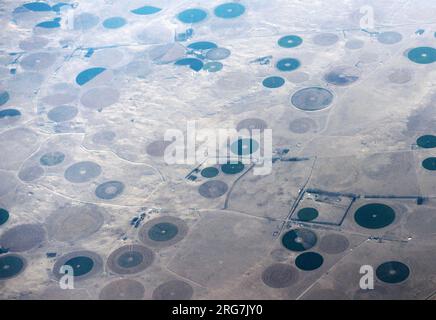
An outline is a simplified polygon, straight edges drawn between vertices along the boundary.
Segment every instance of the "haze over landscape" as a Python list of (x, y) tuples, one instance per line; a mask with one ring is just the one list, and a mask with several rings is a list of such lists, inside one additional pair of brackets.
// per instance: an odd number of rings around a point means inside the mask
[[(0, 299), (183, 299), (433, 299), (436, 291), (436, 33), (436, 3), (422, 0), (387, 1), (364, 0), (291, 1), (287, 0), (197, 1), (144, 0), (46, 1), (37, 2), (4, 0), (0, 4), (0, 231)], [(164, 152), (174, 141), (164, 139), (169, 129), (186, 134), (194, 121), (197, 130), (212, 135), (221, 129), (235, 129), (242, 136), (225, 148), (239, 160), (219, 162), (208, 152), (201, 161), (169, 164)], [(362, 268), (373, 271), (373, 288), (362, 288)], [(74, 272), (73, 288), (63, 288), (66, 265)], [(271, 172), (257, 175), (256, 170), (268, 159), (272, 164)]]

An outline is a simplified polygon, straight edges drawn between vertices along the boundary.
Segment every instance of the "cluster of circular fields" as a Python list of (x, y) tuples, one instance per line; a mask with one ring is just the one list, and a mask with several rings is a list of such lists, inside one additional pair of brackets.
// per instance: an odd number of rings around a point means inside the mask
[[(171, 216), (162, 216), (150, 220), (142, 226), (138, 233), (139, 241), (143, 244), (130, 244), (119, 247), (110, 253), (106, 262), (101, 255), (96, 252), (87, 250), (72, 251), (57, 258), (52, 270), (53, 276), (59, 280), (65, 273), (65, 268), (71, 268), (75, 281), (83, 281), (102, 274), (105, 263), (109, 272), (120, 276), (140, 274), (152, 266), (156, 259), (156, 251), (173, 246), (184, 239), (188, 231), (188, 226), (184, 220)], [(109, 299), (143, 299), (145, 291), (142, 283), (135, 280), (122, 279), (110, 282), (101, 289), (99, 298), (104, 300)], [(190, 299), (194, 293), (193, 287), (184, 281), (176, 280), (164, 281), (153, 290), (152, 299)], [(0, 258), (0, 279), (6, 279), (18, 275), (26, 266), (26, 262), (22, 257), (15, 254), (8, 254)], [(21, 240), (21, 247), (17, 247), (18, 243), (12, 248), (14, 252), (24, 250), (28, 250), (30, 245), (35, 246), (35, 231), (26, 230), (29, 235), (27, 245)], [(84, 212), (82, 207), (80, 213)]]
[[(283, 58), (277, 61), (276, 66), (277, 70), (281, 72), (290, 72), (295, 70), (299, 68), (301, 64), (299, 60), (294, 58)], [(276, 43), (282, 48), (294, 48), (299, 46), (303, 43), (303, 39), (296, 35), (287, 35), (280, 38)], [(276, 75), (272, 75), (263, 79), (262, 84), (265, 88), (274, 89), (282, 87), (286, 82), (284, 77)]]
[(314, 251), (308, 251), (316, 246), (318, 239), (317, 235), (312, 230), (301, 228), (296, 229), (291, 229), (284, 234), (281, 239), (282, 246), (288, 250), (298, 253), (298, 254), (294, 260), (294, 266), (286, 263), (275, 263), (267, 267), (263, 272), (261, 277), (264, 284), (269, 287), (274, 288), (286, 288), (296, 283), (300, 277), (298, 270), (305, 272), (309, 272), (318, 269), (323, 265), (324, 259), (322, 255)]
[[(242, 4), (235, 2), (230, 2), (219, 5), (215, 7), (213, 11), (214, 15), (218, 18), (227, 19), (231, 19), (236, 18), (244, 14), (246, 9)], [(209, 14), (207, 10), (202, 8), (189, 8), (184, 10), (177, 14), (177, 19), (181, 22), (187, 24), (194, 24), (199, 23), (207, 19)]]
[[(207, 179), (212, 179), (219, 175), (220, 171), (226, 175), (235, 175), (240, 173), (244, 171), (245, 166), (242, 162), (238, 161), (239, 162), (230, 162), (216, 166), (212, 166), (204, 168), (200, 171), (201, 176)], [(204, 182), (199, 186), (198, 191), (201, 196), (211, 199), (218, 198), (226, 194), (230, 187), (224, 181), (218, 180), (210, 180), (205, 182)]]
[[(47, 29), (57, 29), (61, 27), (62, 18), (60, 16), (62, 11), (74, 9), (76, 5), (62, 2), (57, 3), (53, 5), (40, 1), (42, 2), (32, 2), (26, 3), (21, 6), (16, 8), (14, 12), (16, 15), (28, 13), (28, 12), (37, 14), (39, 13), (56, 14), (59, 15), (51, 20), (41, 21), (35, 25), (36, 28)], [(75, 30), (87, 30), (96, 27), (99, 23), (101, 19), (97, 16), (88, 12), (84, 12), (75, 16), (73, 26)], [(103, 28), (111, 30), (112, 29), (117, 29), (121, 28), (127, 24), (128, 20), (126, 17), (120, 16), (111, 16), (104, 19), (101, 24)], [(133, 9), (128, 13), (141, 16), (152, 15), (161, 11), (163, 9), (156, 7), (147, 5)]]
[[(335, 137), (335, 113), (326, 114), (333, 104), (342, 102), (342, 92), (355, 90), (362, 82), (362, 73), (383, 60), (378, 52), (359, 52), (364, 46), (373, 45), (388, 56), (406, 42), (407, 34), (389, 30), (360, 34), (332, 32), (302, 32), (300, 28), (277, 29), (267, 21), (264, 30), (279, 36), (272, 38), (255, 25), (257, 3), (247, 12), (249, 3), (231, 0), (210, 5), (205, 2), (179, 3), (175, 8), (136, 3), (133, 7), (89, 12), (82, 6), (72, 14), (78, 3), (41, 1), (13, 4), (10, 17), (17, 30), (25, 29), (17, 20), (27, 20), (32, 37), (17, 40), (17, 52), (5, 51), (0, 72), (0, 81), (12, 87), (0, 88), (0, 125), (5, 128), (22, 123), (42, 129), (19, 128), (1, 134), (6, 143), (18, 139), (22, 148), (36, 147), (29, 155), (34, 162), (10, 163), (2, 159), (2, 166), (19, 164), (18, 169), (1, 169), (0, 197), (13, 190), (0, 206), (0, 287), (6, 291), (14, 288), (15, 282), (3, 283), (24, 273), (24, 282), (33, 276), (31, 272), (48, 271), (43, 284), (60, 281), (67, 269), (72, 270), (75, 281), (102, 300), (136, 299), (187, 300), (216, 289), (177, 274), (166, 264), (183, 249), (194, 221), (169, 214), (166, 207), (158, 210), (141, 207), (135, 204), (121, 205), (117, 201), (129, 198), (129, 191), (135, 188), (123, 173), (124, 167), (108, 168), (103, 160), (118, 141), (128, 142), (130, 136), (118, 127), (127, 124), (136, 130), (146, 121), (152, 126), (160, 107), (172, 110), (161, 126), (171, 126), (175, 117), (187, 118), (199, 110), (209, 117), (215, 110), (225, 112), (219, 120), (232, 121), (241, 114), (235, 129), (251, 133), (228, 144), (229, 152), (237, 160), (211, 165), (201, 165), (194, 170), (196, 183), (188, 202), (193, 198), (218, 206), (240, 179), (249, 176), (251, 166), (241, 159), (254, 158), (262, 146), (252, 133), (270, 128), (279, 131), (286, 120), (282, 142), (305, 147), (305, 138)], [(260, 254), (255, 264), (256, 281), (278, 293), (289, 294), (287, 288), (302, 280), (313, 278), (330, 281), (333, 273), (331, 262), (347, 257), (347, 250), (360, 258), (358, 241), (361, 236), (364, 244), (381, 234), (390, 236), (402, 226), (403, 207), (392, 200), (372, 202), (370, 197), (357, 197), (344, 225), (331, 227), (321, 226), (326, 210), (320, 203), (298, 208), (288, 221), (288, 205), (282, 218), (270, 218), (270, 192), (245, 190), (244, 199), (254, 199), (247, 207), (258, 207), (260, 212), (253, 223), (235, 225), (231, 231), (238, 237), (228, 251), (237, 250), (238, 241), (253, 231), (252, 225), (267, 225), (268, 243), (275, 247), (266, 261)], [(406, 66), (392, 66), (385, 78), (394, 90), (417, 78), (420, 71), (433, 66), (436, 61), (436, 47), (422, 44), (400, 53)], [(392, 250), (390, 258), (378, 256), (374, 266), (377, 285), (388, 291), (418, 273), (412, 260)], [(197, 106), (196, 92), (183, 92), (190, 96), (182, 111), (177, 102), (165, 104), (147, 94), (163, 88), (178, 101), (177, 91), (164, 82), (174, 79), (187, 84), (195, 79), (201, 94), (212, 87), (217, 99), (228, 99), (221, 105)], [(85, 126), (92, 121), (100, 122), (89, 137), (93, 145), (106, 149), (88, 149), (84, 139), (82, 147), (94, 155), (87, 158), (68, 150), (68, 146), (36, 149), (39, 142), (51, 133), (63, 133), (89, 136)], [(172, 178), (163, 162), (166, 148), (172, 143), (156, 137), (159, 128), (151, 140), (139, 138), (141, 156), (163, 171), (162, 176)], [(420, 164), (420, 172), (430, 175), (436, 170), (436, 156), (427, 156), (436, 146), (436, 137), (431, 131), (418, 137), (412, 147), (427, 155)], [(285, 105), (285, 120), (268, 105), (250, 108), (237, 99), (253, 93), (255, 103), (273, 97)], [(362, 169), (366, 176), (382, 185), (388, 172), (402, 169), (391, 162), (371, 168), (364, 163)], [(140, 85), (144, 85), (142, 100), (127, 96), (124, 85), (134, 78), (124, 79), (124, 73), (134, 75), (143, 70)], [(145, 164), (125, 144), (116, 155), (133, 165)], [(71, 190), (82, 188), (91, 198), (74, 202), (74, 197), (53, 191), (66, 186)], [(30, 217), (27, 204), (10, 205), (11, 201), (24, 202), (24, 198), (33, 200), (49, 213), (45, 216), (38, 212)], [(301, 177), (292, 171), (298, 164), (283, 179), (290, 183), (278, 192), (282, 200)], [(43, 197), (37, 192), (41, 189), (52, 191), (53, 209), (42, 206)], [(271, 42), (264, 57), (258, 57), (254, 50), (264, 38)], [(136, 42), (129, 41), (131, 31), (141, 25), (148, 27), (135, 36)], [(37, 108), (33, 119), (29, 101), (23, 101), (36, 95)], [(134, 115), (137, 101), (144, 104), (140, 121)], [(330, 55), (345, 64), (315, 60)], [(255, 77), (257, 84), (242, 92), (251, 76)], [(40, 181), (56, 181), (52, 189), (36, 183)], [(236, 94), (230, 99), (219, 91), (224, 88)], [(318, 136), (325, 122), (330, 125), (325, 136)], [(89, 47), (89, 36), (104, 46)], [(165, 195), (157, 200), (171, 204), (171, 196)], [(245, 74), (236, 67), (247, 67), (249, 57), (251, 66)], [(237, 42), (229, 44), (228, 34), (235, 34)], [(131, 121), (118, 123), (117, 113)], [(146, 189), (149, 184), (142, 181), (137, 189)], [(344, 37), (344, 46), (338, 45), (340, 51), (332, 51)], [(21, 153), (11, 147), (5, 154)], [(105, 57), (106, 49), (115, 49), (114, 53)], [(252, 269), (247, 266), (244, 276), (250, 276)], [(254, 177), (246, 182), (264, 183)], [(31, 261), (36, 255), (48, 259)], [(15, 179), (18, 183), (16, 187), (8, 182)], [(245, 212), (226, 212), (219, 212), (251, 215)], [(342, 117), (353, 115), (347, 110)], [(288, 148), (289, 155), (297, 149)], [(136, 216), (129, 220), (132, 211)], [(201, 209), (199, 219), (204, 217)]]
[[(215, 43), (208, 41), (200, 41), (192, 43), (187, 46), (188, 52), (187, 50), (188, 55), (193, 55), (193, 57), (187, 57), (176, 60), (175, 65), (187, 66), (191, 69), (197, 72), (203, 70), (212, 73), (218, 72), (223, 69), (224, 65), (220, 60), (223, 60), (227, 58), (231, 55), (231, 51), (227, 48), (219, 47)], [(213, 11), (216, 18), (221, 19), (232, 19), (237, 18), (244, 14), (246, 9), (242, 4), (235, 2), (228, 2), (217, 6)], [(188, 8), (178, 13), (177, 18), (181, 23), (194, 25), (205, 21), (210, 16), (207, 10), (203, 8)]]
[(231, 51), (228, 49), (223, 47), (219, 47), (216, 43), (208, 41), (200, 41), (191, 43), (187, 47), (187, 54), (193, 56), (180, 59), (175, 62), (176, 65), (187, 66), (193, 70), (197, 72), (201, 70), (204, 70), (208, 72), (213, 73), (217, 72), (223, 69), (224, 65), (220, 60), (226, 59), (231, 55)]
[[(432, 135), (422, 135), (424, 136), (420, 136), (417, 140), (416, 143), (420, 148), (427, 149), (431, 149), (436, 148), (436, 136)], [(436, 169), (436, 157), (428, 157), (422, 161), (422, 167), (427, 170), (430, 171), (435, 171)]]

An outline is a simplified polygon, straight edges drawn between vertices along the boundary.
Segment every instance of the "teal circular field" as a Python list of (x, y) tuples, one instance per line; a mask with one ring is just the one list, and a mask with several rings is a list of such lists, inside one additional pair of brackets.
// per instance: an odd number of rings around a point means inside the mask
[(0, 226), (4, 224), (8, 221), (9, 217), (9, 213), (6, 209), (0, 208)]
[(317, 218), (319, 214), (317, 209), (309, 207), (305, 208), (303, 208), (298, 211), (297, 215), (299, 220), (304, 221), (311, 221)]
[(225, 19), (229, 19), (236, 18), (242, 15), (245, 11), (245, 7), (241, 4), (233, 2), (222, 4), (215, 8), (214, 12), (217, 17)]
[(23, 7), (31, 11), (37, 12), (52, 11), (52, 7), (46, 3), (44, 2), (29, 2), (31, 3), (27, 3), (23, 4)]
[(120, 17), (112, 17), (103, 21), (103, 26), (108, 29), (117, 29), (123, 27), (127, 22), (124, 18)]
[(201, 60), (193, 58), (183, 58), (181, 59), (176, 61), (175, 64), (175, 65), (186, 66), (197, 72), (203, 69), (203, 63)]
[(73, 258), (72, 258), (65, 262), (65, 265), (68, 265), (72, 267), (73, 271), (73, 275), (76, 277), (84, 275), (90, 272), (94, 266), (94, 262), (90, 257), (82, 256), (78, 256)]
[(302, 44), (303, 43), (303, 39), (301, 37), (294, 35), (286, 35), (288, 36), (281, 37), (278, 41), (278, 45), (284, 48), (293, 48), (298, 46)]
[(282, 77), (275, 76), (272, 76), (265, 78), (262, 83), (264, 87), (269, 88), (278, 88), (284, 85), (285, 81)]
[(279, 60), (276, 65), (276, 66), (278, 70), (286, 72), (293, 71), (299, 68), (301, 64), (299, 60), (292, 58), (285, 58), (280, 60)]
[(158, 12), (162, 10), (161, 8), (150, 6), (144, 6), (130, 11), (133, 13), (139, 15), (150, 15)]
[(408, 278), (410, 274), (410, 270), (408, 266), (401, 262), (395, 261), (390, 261), (384, 263), (377, 267), (376, 271), (376, 275), (378, 279), (386, 283), (393, 284), (399, 283), (404, 281)]
[(436, 61), (436, 49), (431, 47), (418, 47), (410, 50), (407, 55), (410, 60), (416, 63), (421, 64), (428, 64), (432, 63)]
[(15, 109), (3, 109), (5, 110), (0, 110), (0, 119), (8, 118), (12, 118), (21, 116), (21, 112), (19, 110)]
[(363, 206), (356, 210), (354, 217), (357, 224), (362, 227), (369, 229), (378, 229), (383, 228), (389, 225), (394, 221), (395, 217), (395, 211), (390, 207), (386, 205), (378, 203), (371, 203)]
[(166, 222), (162, 222), (162, 223), (155, 224), (148, 232), (148, 237), (153, 240), (156, 241), (168, 241), (175, 237), (177, 235), (178, 231), (178, 230), (177, 226), (171, 223)]
[(236, 162), (238, 163), (227, 163), (222, 165), (221, 168), (222, 172), (226, 174), (236, 174), (242, 172), (244, 169), (244, 164), (240, 162)]
[(106, 68), (98, 67), (94, 67), (85, 70), (79, 73), (76, 77), (76, 83), (81, 86), (85, 84), (93, 79), (106, 70)]
[(259, 145), (258, 142), (252, 139), (248, 138), (242, 138), (232, 143), (231, 148), (231, 152), (240, 156), (245, 155), (249, 155), (255, 152), (259, 149)]
[(19, 256), (17, 255), (7, 255), (5, 256), (0, 256), (0, 280), (11, 278), (19, 274), (25, 267), (25, 260)]
[(436, 146), (436, 136), (432, 135), (423, 135), (417, 139), (417, 145), (422, 148), (435, 148)]
[(205, 64), (204, 63), (203, 70), (210, 72), (217, 72), (223, 69), (223, 64), (219, 62), (213, 61), (215, 62), (209, 62)]
[(201, 171), (201, 175), (206, 178), (211, 178), (215, 177), (219, 174), (219, 170), (217, 168), (213, 167), (206, 167)]
[(55, 18), (54, 20), (50, 21), (44, 21), (37, 24), (36, 27), (47, 29), (51, 29), (60, 28), (61, 24), (59, 23), (60, 19), (61, 18)]
[(198, 41), (200, 42), (195, 42), (188, 45), (188, 48), (194, 50), (208, 50), (219, 47), (215, 43), (208, 41)]
[(5, 104), (9, 101), (10, 97), (9, 93), (6, 91), (0, 91), (0, 106), (4, 105)]
[(436, 157), (430, 157), (423, 160), (422, 165), (424, 169), (432, 171), (436, 170)]
[(318, 269), (322, 265), (324, 260), (322, 256), (319, 254), (315, 252), (306, 252), (297, 256), (295, 263), (298, 268), (304, 271), (312, 271)]
[(177, 15), (178, 20), (186, 24), (191, 24), (198, 23), (204, 20), (207, 16), (207, 12), (204, 10), (196, 8), (192, 8), (194, 9), (188, 9), (181, 12)]
[(285, 248), (289, 250), (299, 252), (303, 251), (308, 250), (315, 246), (317, 242), (317, 238), (316, 234), (312, 231), (307, 229), (299, 228), (301, 229), (294, 229), (287, 232), (283, 235), (282, 239), (282, 243)]

